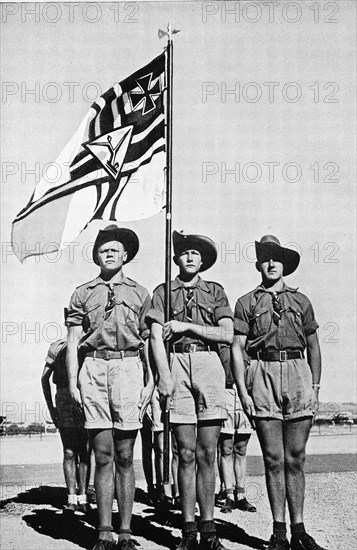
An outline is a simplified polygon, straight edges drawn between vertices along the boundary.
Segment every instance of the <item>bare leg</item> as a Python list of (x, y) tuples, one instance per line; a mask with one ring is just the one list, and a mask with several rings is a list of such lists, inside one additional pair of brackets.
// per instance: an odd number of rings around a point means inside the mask
[(269, 500), (274, 522), (285, 522), (286, 487), (285, 486), (284, 448), (283, 431), (283, 421), (272, 419), (268, 420), (256, 418), (256, 426), (264, 460), (266, 482)]
[(225, 489), (229, 491), (233, 492), (233, 435), (227, 434), (220, 434), (219, 438), (220, 456), (221, 454), (220, 464), (220, 468), (221, 486), (224, 482)]
[(84, 428), (77, 430), (77, 434), (78, 460), (78, 486), (79, 494), (83, 495), (87, 493), (90, 475), (90, 450), (87, 432)]
[(62, 442), (63, 448), (63, 471), (68, 494), (72, 495), (76, 495), (76, 454), (74, 449), (75, 445), (75, 439), (73, 435), (74, 428), (60, 428), (60, 434)]
[[(112, 428), (102, 430), (89, 430), (95, 456), (95, 461), (96, 465), (94, 482), (98, 509), (98, 516), (99, 526), (111, 526), (112, 522), (112, 508), (114, 489), (114, 483), (113, 466), (114, 454)], [(99, 538), (106, 540), (113, 540), (111, 531), (103, 531), (99, 533)]]
[[(236, 484), (236, 488), (245, 490), (246, 480), (246, 456), (247, 446), (250, 438), (250, 434), (242, 434), (236, 433), (234, 439), (234, 471)], [(242, 491), (240, 492), (237, 491), (237, 498), (244, 498), (245, 492)]]
[(180, 425), (174, 425), (173, 430), (177, 444), (179, 461), (178, 468), (178, 483), (182, 509), (183, 517), (183, 522), (193, 522), (195, 518), (196, 486), (196, 462), (195, 458), (196, 448), (196, 428), (194, 424), (184, 424)]
[(303, 522), (303, 512), (305, 488), (305, 477), (304, 473), (305, 453), (306, 445), (310, 430), (311, 424), (311, 418), (303, 418), (305, 419), (286, 422), (284, 426), (285, 460), (285, 470), (287, 497), (291, 524)]
[[(135, 483), (133, 463), (133, 450), (137, 434), (137, 430), (126, 431), (120, 430), (114, 430), (115, 459), (116, 471), (116, 487), (119, 509), (119, 523), (120, 529), (130, 530), (131, 520), (135, 489)], [(119, 535), (119, 538), (129, 538), (129, 534), (123, 534), (123, 536)]]
[(221, 428), (221, 420), (214, 422), (204, 422), (198, 423), (197, 430), (197, 443), (196, 450), (197, 472), (197, 498), (200, 508), (201, 521), (213, 520), (214, 510), (215, 482), (215, 461), (217, 444)]

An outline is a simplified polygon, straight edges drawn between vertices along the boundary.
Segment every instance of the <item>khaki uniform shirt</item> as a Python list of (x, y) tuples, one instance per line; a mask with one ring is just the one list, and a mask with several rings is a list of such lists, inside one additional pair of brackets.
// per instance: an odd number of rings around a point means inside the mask
[[(218, 321), (225, 317), (233, 319), (233, 315), (226, 295), (222, 286), (215, 282), (204, 281), (199, 277), (197, 283), (191, 287), (193, 291), (192, 324), (218, 326)], [(187, 315), (186, 300), (187, 294), (183, 282), (177, 277), (171, 282), (171, 309), (170, 320), (175, 320), (183, 322), (189, 322)], [(148, 322), (156, 322), (162, 325), (164, 324), (164, 284), (160, 284), (154, 291), (152, 302), (152, 307), (147, 316)], [(189, 336), (178, 334), (170, 343), (177, 344), (206, 343), (205, 341)]]
[(310, 301), (305, 295), (284, 284), (283, 290), (277, 293), (282, 307), (280, 320), (277, 325), (273, 319), (273, 308), (272, 293), (260, 285), (254, 290), (239, 298), (235, 306), (234, 321), (234, 328), (235, 334), (247, 335), (246, 349), (247, 353), (261, 351), (298, 350), (303, 351), (306, 347), (306, 337), (315, 332), (318, 327)]
[(114, 291), (114, 299), (111, 308), (107, 310), (110, 292), (109, 283), (103, 280), (100, 276), (95, 279), (76, 288), (71, 298), (66, 321), (66, 326), (83, 326), (84, 334), (81, 339), (79, 348), (83, 352), (94, 350), (127, 351), (135, 351), (144, 347), (144, 341), (149, 335), (149, 329), (144, 321), (151, 304), (149, 293), (144, 287), (127, 277), (120, 271), (110, 282)]

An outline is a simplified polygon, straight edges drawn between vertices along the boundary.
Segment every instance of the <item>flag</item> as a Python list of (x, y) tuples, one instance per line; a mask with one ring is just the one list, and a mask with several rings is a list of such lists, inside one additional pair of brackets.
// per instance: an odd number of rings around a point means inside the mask
[(45, 253), (51, 244), (51, 251), (57, 250), (74, 241), (80, 232), (93, 220), (127, 221), (143, 219), (159, 212), (165, 205), (165, 119), (163, 94), (165, 87), (165, 52), (148, 64), (108, 90), (93, 104), (72, 138), (36, 187), (28, 203), (19, 213), (13, 222), (12, 243), (14, 252), (22, 262), (28, 256)]

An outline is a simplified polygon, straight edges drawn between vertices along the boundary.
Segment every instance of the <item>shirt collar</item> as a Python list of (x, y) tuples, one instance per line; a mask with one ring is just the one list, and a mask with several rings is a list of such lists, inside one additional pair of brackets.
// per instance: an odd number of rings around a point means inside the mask
[[(204, 291), (206, 292), (210, 292), (210, 289), (206, 282), (200, 277), (199, 276), (196, 284), (189, 288), (199, 288)], [(175, 291), (185, 286), (183, 281), (177, 276), (171, 284), (171, 291)]]
[(124, 275), (122, 271), (119, 271), (110, 281), (106, 281), (101, 278), (101, 276), (99, 276), (90, 283), (88, 284), (88, 288), (93, 288), (98, 285), (103, 284), (107, 286), (109, 285), (109, 283), (116, 285), (124, 284), (131, 287), (135, 286), (135, 282), (131, 280)]
[[(297, 292), (298, 288), (294, 288), (287, 286), (284, 282), (283, 284), (283, 288), (282, 290), (277, 292), (279, 294), (286, 293), (284, 292), (289, 292), (293, 293)], [(253, 291), (255, 295), (261, 293), (259, 292), (266, 293), (264, 292), (269, 293), (271, 292), (267, 289), (261, 284), (256, 287), (257, 288)]]

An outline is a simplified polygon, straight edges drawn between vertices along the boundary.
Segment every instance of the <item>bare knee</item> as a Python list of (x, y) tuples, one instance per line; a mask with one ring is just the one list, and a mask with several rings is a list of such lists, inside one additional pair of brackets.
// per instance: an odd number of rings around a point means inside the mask
[(195, 452), (193, 449), (189, 448), (182, 448), (178, 450), (179, 463), (180, 465), (187, 466), (191, 465), (195, 463)]
[(216, 452), (216, 448), (214, 447), (202, 447), (198, 445), (197, 450), (197, 460), (200, 464), (204, 463), (208, 465), (214, 464), (215, 460)]
[(288, 470), (294, 473), (294, 472), (298, 472), (302, 471), (304, 467), (306, 454), (304, 450), (300, 452), (290, 452), (286, 453), (285, 458), (285, 465)]
[(70, 448), (66, 447), (64, 449), (64, 460), (70, 462), (74, 460), (75, 456), (74, 450)]
[(267, 471), (272, 474), (281, 472), (284, 468), (284, 457), (282, 453), (280, 454), (268, 454), (264, 456), (264, 462), (266, 470)]
[(96, 467), (101, 468), (113, 463), (113, 455), (111, 449), (101, 448), (95, 450), (95, 461)]
[(133, 465), (133, 455), (132, 451), (128, 450), (120, 452), (116, 452), (115, 459), (115, 464), (117, 469), (126, 470), (126, 469), (130, 469)]

